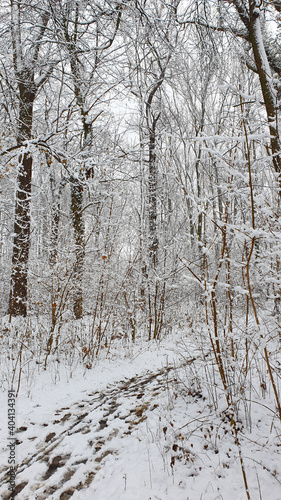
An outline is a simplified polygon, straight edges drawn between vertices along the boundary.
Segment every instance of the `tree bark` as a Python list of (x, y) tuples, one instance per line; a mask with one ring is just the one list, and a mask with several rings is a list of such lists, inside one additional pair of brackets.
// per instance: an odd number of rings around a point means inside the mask
[(277, 92), (274, 88), (272, 78), (270, 66), (264, 45), (261, 27), (260, 17), (261, 13), (260, 9), (256, 4), (256, 0), (250, 0), (250, 12), (249, 35), (252, 47), (257, 70), (264, 99), (270, 133), (271, 139), (270, 138), (273, 165), (278, 177), (279, 185), (281, 185), (281, 146), (278, 127), (277, 104)]
[(150, 258), (151, 266), (154, 270), (157, 266), (158, 260), (158, 247), (157, 224), (157, 181), (158, 175), (157, 168), (155, 146), (156, 148), (156, 127), (157, 119), (153, 119), (152, 125), (149, 131), (149, 168), (148, 191), (149, 213), (149, 254)]
[(75, 247), (75, 259), (73, 271), (74, 291), (74, 302), (73, 309), (76, 320), (82, 318), (83, 314), (83, 290), (82, 281), (84, 269), (85, 246), (84, 245), (84, 226), (82, 213), (83, 203), (83, 186), (79, 181), (72, 179), (71, 186), (71, 212), (74, 231)]
[[(34, 36), (29, 38), (27, 47), (21, 34), (25, 29), (21, 2), (10, 1), (10, 11), (11, 17), (10, 24), (14, 73), (19, 97), (18, 104), (17, 145), (27, 149), (19, 155), (19, 168), (17, 182), (17, 190), (15, 200), (14, 231), (10, 293), (8, 311), (10, 316), (27, 315), (28, 282), (28, 265), (30, 245), (30, 233), (31, 219), (30, 215), (32, 170), (33, 160), (29, 151), (28, 142), (32, 137), (33, 109), (36, 96), (39, 88), (48, 78), (53, 66), (48, 66), (44, 74), (40, 77), (38, 85), (35, 81), (35, 72), (38, 61), (41, 44), (50, 16), (48, 10), (40, 9), (38, 21), (40, 28), (31, 31)], [(35, 8), (36, 4), (27, 6), (31, 9)]]
[[(9, 313), (10, 317), (20, 315), (25, 317), (27, 313), (28, 285), (28, 265), (30, 245), (30, 229), (31, 221), (30, 214), (31, 192), (32, 166), (33, 160), (27, 151), (19, 156), (19, 170), (17, 182), (18, 186), (16, 191), (14, 222), (14, 234), (12, 260), (11, 281), (9, 303)], [(32, 69), (29, 74), (27, 71), (17, 75), (20, 100), (19, 101), (19, 126), (17, 140), (18, 146), (24, 141), (31, 139), (32, 129), (33, 106), (36, 93), (34, 86), (34, 78)]]
[(16, 316), (20, 315), (25, 317), (27, 314), (28, 279), (28, 264), (30, 244), (30, 207), (31, 187), (32, 165), (32, 157), (25, 153), (20, 158), (21, 163), (18, 178), (18, 189), (16, 194), (15, 207), (14, 234), (12, 260), (11, 283), (9, 305), (9, 312), (10, 316)]
[[(278, 176), (278, 180), (279, 188), (281, 188), (281, 148), (280, 136), (278, 128), (278, 98), (277, 91), (274, 87), (272, 76), (272, 72), (278, 72), (280, 77), (280, 65), (276, 63), (276, 58), (272, 57), (269, 49), (265, 47), (261, 24), (261, 12), (260, 8), (262, 3), (255, 0), (249, 0), (249, 7), (248, 11), (243, 3), (238, 0), (231, 0), (239, 16), (247, 31), (247, 38), (252, 47), (256, 68), (258, 74), (262, 92), (267, 115), (267, 119), (270, 133), (270, 141), (273, 167)], [(280, 0), (275, 0), (272, 3), (278, 12), (280, 12)], [(281, 189), (279, 189), (279, 195), (281, 198)]]

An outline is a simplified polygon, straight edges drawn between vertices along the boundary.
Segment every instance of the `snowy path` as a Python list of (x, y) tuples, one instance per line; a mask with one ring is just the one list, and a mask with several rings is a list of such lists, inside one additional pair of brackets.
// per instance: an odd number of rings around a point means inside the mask
[[(44, 372), (39, 369), (30, 373), (17, 399), (17, 453), (16, 500), (175, 500), (246, 500), (239, 456), (230, 420), (225, 412), (226, 406), (222, 392), (217, 391), (219, 408), (215, 410), (208, 396), (208, 388), (198, 384), (203, 369), (208, 367), (191, 345), (184, 350), (180, 345), (179, 355), (168, 340), (166, 344), (150, 346), (150, 350), (141, 348), (133, 355), (100, 360), (91, 370), (76, 370), (71, 377), (69, 368), (63, 372), (63, 367)], [(271, 500), (281, 500), (281, 467), (280, 457), (281, 443), (280, 424), (271, 410), (272, 402), (262, 399), (260, 404), (253, 402), (251, 413), (251, 430), (246, 427), (242, 409), (240, 440), (252, 500), (267, 499), (269, 490)], [(3, 392), (0, 399), (1, 416), (0, 437), (0, 499), (9, 499), (8, 484), (7, 422), (5, 416), (8, 396)]]
[[(18, 434), (18, 448), (20, 454), (24, 453), (23, 449), (27, 439), (32, 447), (28, 454), (21, 462), (18, 467), (17, 476), (16, 498), (21, 500), (38, 499), (42, 500), (46, 498), (65, 500), (73, 496), (74, 492), (81, 492), (79, 498), (84, 498), (81, 490), (86, 490), (92, 482), (96, 474), (102, 467), (103, 461), (110, 455), (118, 455), (118, 450), (120, 438), (124, 440), (136, 430), (139, 424), (147, 418), (147, 412), (153, 412), (158, 406), (156, 400), (161, 391), (165, 390), (168, 373), (174, 368), (170, 366), (153, 373), (147, 373), (137, 378), (133, 377), (108, 387), (102, 394), (96, 392), (87, 394), (86, 398), (69, 407), (59, 408), (52, 423), (42, 422), (40, 434), (36, 435), (31, 427), (20, 427)], [(2, 469), (0, 475), (2, 499), (10, 498), (3, 483), (7, 483), (7, 471)]]

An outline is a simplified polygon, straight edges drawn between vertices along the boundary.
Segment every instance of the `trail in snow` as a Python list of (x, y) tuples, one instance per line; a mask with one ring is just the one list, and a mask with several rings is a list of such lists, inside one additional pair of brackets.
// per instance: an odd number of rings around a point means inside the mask
[[(166, 388), (168, 374), (174, 367), (170, 366), (156, 372), (143, 375), (138, 378), (134, 377), (128, 380), (123, 380), (117, 385), (109, 386), (105, 392), (101, 394), (95, 392), (70, 407), (63, 407), (57, 411), (54, 419), (51, 423), (43, 422), (39, 435), (33, 435), (32, 429), (23, 426), (18, 429), (18, 448), (24, 448), (26, 440), (32, 443), (33, 451), (29, 452), (19, 465), (17, 471), (17, 485), (14, 497), (23, 500), (34, 498), (42, 500), (46, 498), (65, 500), (69, 498), (76, 492), (88, 488), (105, 457), (111, 454), (118, 454), (118, 448), (108, 446), (114, 437), (126, 438), (139, 423), (145, 420), (147, 411), (154, 411), (158, 405), (155, 401), (156, 396)], [(7, 469), (0, 471), (0, 484), (7, 483)], [(9, 493), (2, 487), (0, 491), (3, 499), (9, 498)]]
[[(99, 360), (92, 369), (83, 371), (78, 366), (72, 379), (69, 370), (54, 364), (49, 371), (42, 372), (39, 368), (25, 372), (26, 378), (17, 402), (17, 470), (15, 500), (223, 500), (246, 499), (238, 451), (223, 392), (219, 386), (209, 386), (203, 375), (213, 369), (212, 360), (201, 355), (186, 338), (183, 344), (168, 339), (160, 345), (156, 344), (139, 348), (123, 357), (119, 355)], [(269, 490), (271, 500), (281, 500), (281, 466), (280, 457), (281, 443), (280, 424), (273, 410), (274, 406), (270, 398), (259, 398), (255, 392), (250, 409), (250, 427), (248, 409), (240, 405), (239, 418), (239, 438), (252, 500), (267, 498)], [(7, 414), (7, 395), (3, 391), (0, 395), (1, 418), (0, 437), (1, 446), (0, 499), (9, 499), (8, 483)], [(216, 405), (212, 404), (210, 392), (216, 397)]]

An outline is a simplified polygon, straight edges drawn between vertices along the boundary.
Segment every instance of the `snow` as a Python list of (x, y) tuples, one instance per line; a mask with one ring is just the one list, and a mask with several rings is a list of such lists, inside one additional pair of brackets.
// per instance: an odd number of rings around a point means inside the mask
[[(199, 383), (198, 374), (204, 371), (206, 364), (195, 346), (190, 332), (178, 332), (157, 343), (138, 342), (127, 349), (99, 359), (91, 370), (76, 369), (72, 378), (67, 370), (61, 367), (55, 378), (51, 371), (38, 371), (32, 385), (23, 383), (17, 399), (17, 460), (18, 468), (16, 484), (26, 485), (16, 497), (23, 500), (71, 498), (75, 500), (228, 500), (246, 498), (238, 452), (233, 430), (225, 412), (226, 406), (222, 390), (217, 387), (217, 409), (209, 402), (208, 387)], [(270, 399), (261, 400), (256, 394), (249, 406), (251, 425), (247, 425), (245, 415), (241, 408), (241, 428), (239, 436), (250, 492), (253, 499), (266, 498), (269, 491), (271, 500), (281, 500), (280, 425), (274, 415)], [(7, 464), (7, 431), (6, 410), (2, 414), (0, 436), (2, 465)], [(7, 482), (3, 468), (0, 472), (0, 496), (7, 499)], [(7, 408), (7, 393), (3, 391), (0, 402), (2, 409)]]
[(260, 8), (255, 9), (257, 15), (253, 17), (253, 30), (256, 42), (258, 47), (259, 55), (261, 59), (262, 69), (266, 74), (268, 82), (269, 87), (273, 97), (276, 98), (276, 91), (273, 86), (272, 76), (271, 75), (271, 71), (265, 49), (263, 39), (260, 18)]

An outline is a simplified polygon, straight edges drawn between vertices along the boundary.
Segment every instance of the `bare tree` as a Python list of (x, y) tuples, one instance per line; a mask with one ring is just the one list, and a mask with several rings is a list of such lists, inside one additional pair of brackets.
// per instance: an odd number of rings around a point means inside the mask
[[(266, 110), (269, 129), (271, 138), (270, 139), (272, 160), (275, 170), (278, 175), (278, 181), (281, 188), (281, 147), (279, 125), (279, 116), (278, 93), (280, 93), (280, 88), (281, 84), (279, 76), (281, 72), (281, 64), (267, 42), (265, 28), (263, 28), (263, 2), (252, 0), (247, 3), (243, 1), (233, 0), (232, 2), (247, 32), (247, 38), (251, 45), (255, 64), (255, 70), (258, 74), (264, 101)], [(280, 12), (280, 2), (272, 2), (275, 9)]]
[[(21, 150), (18, 160), (18, 184), (15, 203), (14, 228), (10, 297), (9, 302), (9, 316), (15, 316), (19, 315), (26, 316), (27, 312), (28, 282), (28, 264), (30, 244), (30, 232), (31, 220), (30, 215), (32, 172), (33, 161), (29, 143), (32, 138), (33, 114), (34, 103), (40, 89), (50, 75), (54, 65), (46, 63), (48, 51), (45, 43), (42, 50), (50, 15), (44, 1), (29, 2), (10, 0), (10, 15), (11, 37), (14, 77), (14, 83), (17, 88), (18, 110), (16, 133), (17, 146)], [(44, 62), (42, 66), (43, 57)]]
[(56, 31), (56, 36), (62, 50), (66, 56), (70, 67), (70, 77), (77, 107), (80, 115), (82, 134), (80, 145), (80, 158), (83, 166), (78, 174), (71, 176), (71, 213), (74, 231), (75, 247), (75, 260), (73, 273), (74, 291), (74, 314), (76, 319), (81, 318), (83, 314), (83, 304), (82, 281), (84, 268), (85, 248), (85, 231), (83, 217), (83, 196), (85, 181), (91, 177), (93, 173), (87, 165), (87, 161), (92, 153), (93, 139), (92, 128), (93, 124), (103, 112), (103, 109), (96, 111), (96, 107), (113, 84), (100, 83), (99, 73), (107, 58), (111, 58), (110, 51), (119, 29), (122, 12), (122, 4), (104, 1), (103, 3), (72, 1), (61, 1), (51, 4), (52, 15)]
[(166, 289), (165, 279), (160, 277), (165, 275), (165, 245), (161, 245), (161, 216), (163, 193), (162, 175), (160, 171), (161, 157), (161, 136), (165, 126), (164, 117), (162, 120), (162, 97), (163, 89), (170, 76), (170, 62), (176, 48), (179, 30), (175, 23), (174, 11), (177, 1), (170, 4), (138, 1), (135, 8), (131, 14), (135, 21), (135, 28), (127, 36), (132, 40), (128, 52), (130, 72), (128, 76), (131, 93), (138, 98), (139, 114), (138, 130), (140, 141), (140, 252), (142, 283), (140, 292), (142, 299), (142, 307), (146, 311), (148, 322), (149, 338), (158, 338), (163, 324), (163, 313)]
[[(280, 41), (269, 36), (266, 25), (267, 13), (271, 13), (271, 22), (278, 26), (278, 16), (281, 10), (280, 1), (266, 2), (258, 0), (226, 0), (219, 4), (218, 15), (212, 12), (212, 7), (206, 3), (204, 9), (197, 6), (197, 15), (193, 16), (187, 15), (186, 23), (194, 23), (198, 28), (205, 28), (205, 34), (220, 32), (234, 35), (237, 40), (243, 40), (246, 49), (250, 46), (252, 53), (251, 57), (245, 52), (245, 64), (258, 75), (264, 103), (270, 135), (270, 152), (279, 187), (281, 186), (281, 146), (279, 125), (280, 115), (280, 106), (281, 84), (280, 80), (281, 66), (279, 53), (280, 49)], [(185, 22), (181, 16), (181, 22)]]

